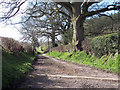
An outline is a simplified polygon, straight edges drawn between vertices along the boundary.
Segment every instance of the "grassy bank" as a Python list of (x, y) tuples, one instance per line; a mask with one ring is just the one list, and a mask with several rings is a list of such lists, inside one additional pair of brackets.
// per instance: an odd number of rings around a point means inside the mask
[(24, 74), (32, 69), (31, 65), (32, 67), (32, 63), (34, 60), (35, 56), (30, 55), (26, 53), (22, 53), (16, 54), (16, 55), (11, 52), (10, 52), (6, 50), (2, 50), (2, 84), (3, 88), (6, 88), (15, 87), (16, 84), (20, 82), (19, 81), (23, 80), (24, 78), (25, 80), (26, 75)]
[[(89, 65), (94, 67), (99, 68), (110, 71), (118, 73), (119, 72), (120, 74), (120, 69), (119, 71), (120, 67), (120, 55), (119, 55), (116, 53), (113, 57), (112, 54), (107, 56), (103, 56), (100, 58), (97, 57), (93, 55), (88, 55), (83, 51), (74, 53), (73, 55), (73, 52), (66, 52), (64, 53), (56, 51), (54, 51), (50, 53), (47, 53), (47, 55), (58, 58), (59, 60), (60, 58), (67, 61), (71, 61), (76, 63)], [(72, 53), (72, 56), (69, 55), (71, 55)]]

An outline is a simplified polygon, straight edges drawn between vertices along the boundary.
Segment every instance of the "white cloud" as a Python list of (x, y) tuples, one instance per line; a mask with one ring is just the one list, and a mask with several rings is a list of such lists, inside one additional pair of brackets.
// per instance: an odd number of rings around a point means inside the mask
[(9, 26), (5, 25), (7, 26), (0, 24), (0, 36), (5, 37), (7, 37), (12, 38), (16, 40), (20, 40), (20, 39), (22, 36), (19, 31), (12, 26)]

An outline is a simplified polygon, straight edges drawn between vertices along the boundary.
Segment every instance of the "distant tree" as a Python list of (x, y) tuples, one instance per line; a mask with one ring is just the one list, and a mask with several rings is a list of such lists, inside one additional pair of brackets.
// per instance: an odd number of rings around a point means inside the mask
[(23, 41), (31, 42), (30, 43), (32, 44), (33, 54), (35, 54), (36, 48), (37, 47), (39, 46), (38, 38), (40, 37), (40, 28), (36, 26), (35, 27), (35, 23), (31, 18), (30, 20), (26, 22), (21, 24), (22, 26), (22, 28), (18, 31), (24, 36), (22, 37)]
[[(25, 16), (27, 16), (24, 18), (26, 18), (25, 22), (31, 22), (31, 18), (32, 19), (32, 23), (33, 23), (32, 27), (38, 27), (40, 28), (36, 30), (39, 30), (40, 34), (39, 33), (40, 37), (45, 36), (48, 38), (49, 37), (52, 41), (52, 47), (55, 47), (56, 45), (55, 40), (56, 42), (57, 36), (62, 35), (64, 35), (64, 31), (65, 33), (71, 26), (71, 21), (67, 19), (69, 18), (63, 15), (58, 12), (54, 11), (54, 8), (57, 9), (64, 11), (64, 9), (60, 7), (55, 3), (39, 3), (35, 2), (38, 3), (34, 5), (32, 2), (31, 5), (32, 8), (28, 8), (28, 9)], [(36, 12), (40, 11), (39, 12), (39, 13)], [(45, 8), (45, 12), (44, 10)]]
[(107, 34), (114, 33), (118, 32), (117, 28), (118, 28), (120, 24), (118, 22), (120, 19), (118, 17), (119, 13), (115, 13), (117, 14), (112, 14), (108, 16), (110, 17), (104, 17), (106, 16), (92, 18), (85, 21), (84, 25), (85, 31), (85, 35), (88, 36), (92, 36), (90, 37), (95, 36)]
[(72, 43), (72, 38), (73, 32), (72, 28), (70, 28), (66, 31), (64, 31), (63, 35), (62, 33), (62, 38), (65, 45), (70, 44), (68, 43)]
[(47, 32), (43, 33), (46, 35), (47, 33), (50, 37), (52, 41), (52, 47), (55, 47), (56, 46), (55, 39), (57, 39), (57, 36), (62, 35), (62, 37), (67, 38), (69, 37), (63, 37), (65, 36), (65, 32), (66, 34), (67, 32), (71, 26), (71, 24), (70, 26), (71, 22), (65, 19), (68, 17), (66, 17), (61, 14), (57, 12), (55, 12), (51, 15), (53, 16), (47, 15), (46, 20), (46, 27), (48, 32), (46, 33)]

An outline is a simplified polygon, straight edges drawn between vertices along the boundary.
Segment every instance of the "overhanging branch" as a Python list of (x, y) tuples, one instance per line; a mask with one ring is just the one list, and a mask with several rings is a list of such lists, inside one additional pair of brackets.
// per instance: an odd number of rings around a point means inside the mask
[[(108, 5), (107, 7), (99, 10), (88, 12), (84, 15), (82, 16), (87, 17), (92, 16), (96, 14), (99, 14), (106, 11), (117, 10), (119, 10), (117, 9), (119, 8), (114, 5)], [(113, 6), (113, 8), (108, 8), (111, 6)]]
[(72, 15), (73, 11), (72, 13), (72, 8), (70, 3), (68, 2), (55, 2), (58, 4), (62, 6), (69, 11), (70, 15)]
[(70, 19), (72, 18), (67, 14), (66, 13), (59, 10), (56, 10), (56, 12), (58, 12), (64, 15)]

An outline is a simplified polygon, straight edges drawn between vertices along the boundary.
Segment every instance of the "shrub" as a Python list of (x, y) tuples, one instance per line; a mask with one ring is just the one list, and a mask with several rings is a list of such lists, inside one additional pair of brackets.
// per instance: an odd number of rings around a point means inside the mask
[(68, 44), (69, 45), (64, 45), (56, 47), (51, 48), (51, 51), (55, 51), (64, 52), (70, 51), (68, 52), (72, 51), (73, 47), (72, 49), (72, 45)]
[(32, 45), (28, 43), (22, 43), (22, 45), (24, 48), (25, 52), (26, 52), (30, 54), (34, 53), (33, 52), (32, 47)]
[(3, 49), (4, 48), (14, 53), (17, 53), (25, 51), (24, 50), (24, 49), (21, 44), (17, 41), (11, 38), (0, 37), (1, 39)]
[(84, 51), (88, 54), (92, 53), (91, 52), (90, 43), (91, 39), (89, 38), (84, 38), (86, 39), (82, 41), (82, 47)]
[(91, 39), (91, 49), (92, 51), (95, 55), (96, 56), (102, 57), (100, 56), (111, 54), (109, 53), (115, 54), (118, 50), (118, 34), (117, 33), (113, 33), (115, 34), (111, 34), (102, 36), (93, 37), (95, 38)]

